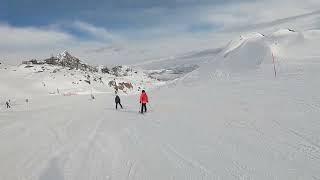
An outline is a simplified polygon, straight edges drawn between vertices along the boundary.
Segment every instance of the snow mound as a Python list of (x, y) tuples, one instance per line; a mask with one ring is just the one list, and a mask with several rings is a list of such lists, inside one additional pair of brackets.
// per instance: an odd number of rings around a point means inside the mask
[(224, 56), (228, 56), (228, 54), (237, 49), (241, 47), (248, 42), (253, 41), (260, 39), (264, 37), (265, 36), (259, 33), (249, 33), (251, 34), (242, 35), (238, 38), (230, 42), (223, 51), (222, 54), (224, 54)]
[(265, 41), (266, 36), (260, 33), (251, 33), (246, 35), (242, 35), (228, 43), (227, 45), (215, 58), (208, 62), (203, 64), (199, 69), (199, 73), (200, 79), (206, 80), (212, 76), (220, 78), (223, 77), (229, 77), (229, 73), (236, 73), (243, 72), (251, 70), (255, 70), (259, 68), (263, 64), (268, 64), (272, 63), (272, 56), (273, 52), (269, 42)]
[(260, 34), (256, 33), (248, 36), (241, 36), (240, 39), (231, 42), (225, 50), (222, 55), (221, 60), (221, 67), (234, 71), (239, 71), (251, 69), (255, 69), (265, 62), (270, 62), (271, 56), (272, 58), (272, 53), (270, 47), (264, 40), (264, 36)]
[[(199, 69), (201, 77), (206, 79), (213, 74), (213, 75), (218, 74), (226, 74), (223, 76), (229, 76), (228, 73), (236, 72), (240, 72), (257, 69), (262, 64), (268, 63), (272, 63), (272, 53), (271, 46), (264, 40), (266, 39), (265, 35), (258, 33), (251, 33), (246, 35), (242, 35), (239, 37), (233, 40), (212, 60), (207, 63), (203, 64)], [(215, 72), (219, 71), (219, 73)]]

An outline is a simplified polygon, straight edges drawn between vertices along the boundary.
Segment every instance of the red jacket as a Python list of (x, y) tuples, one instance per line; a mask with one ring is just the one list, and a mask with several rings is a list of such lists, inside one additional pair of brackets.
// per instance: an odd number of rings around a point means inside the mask
[(148, 97), (146, 93), (142, 93), (140, 97), (140, 103), (144, 103), (142, 104), (148, 103)]

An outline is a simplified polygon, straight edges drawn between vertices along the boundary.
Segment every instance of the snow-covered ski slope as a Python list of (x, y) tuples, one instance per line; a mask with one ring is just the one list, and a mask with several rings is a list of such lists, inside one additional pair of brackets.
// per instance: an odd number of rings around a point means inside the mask
[(138, 95), (121, 96), (124, 109), (116, 111), (114, 105), (114, 97), (110, 94), (98, 94), (93, 102), (88, 95), (68, 96), (37, 95), (38, 88), (30, 86), (23, 78), (2, 72), (1, 77), (1, 96), (21, 96), (25, 93), (31, 94), (32, 98), (29, 103), (18, 101), (9, 111), (2, 106), (0, 112), (0, 179), (9, 180), (23, 179), (30, 180), (106, 180), (150, 179), (154, 180), (173, 179), (257, 179), (261, 180), (280, 179), (320, 179), (320, 88), (319, 84), (320, 66), (318, 46), (320, 35), (318, 30), (294, 32), (285, 29), (268, 34), (251, 33), (237, 37), (208, 62), (200, 64), (200, 68), (160, 88), (149, 91), (150, 103), (147, 114), (143, 115), (139, 114)]

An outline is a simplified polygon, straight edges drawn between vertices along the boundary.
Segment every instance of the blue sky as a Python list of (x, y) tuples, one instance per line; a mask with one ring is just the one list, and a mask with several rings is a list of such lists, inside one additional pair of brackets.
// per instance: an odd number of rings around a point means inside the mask
[(172, 13), (182, 8), (198, 6), (217, 5), (235, 2), (237, 1), (225, 0), (196, 0), (198, 1), (190, 0), (177, 0), (179, 1), (165, 0), (156, 1), (148, 0), (82, 0), (54, 0), (56, 1), (48, 0), (1, 0), (1, 7), (7, 7), (7, 11), (0, 11), (1, 17), (6, 17), (6, 20), (15, 25), (28, 25), (32, 24), (39, 25), (43, 25), (63, 20), (66, 21), (78, 20), (89, 21), (97, 25), (108, 26), (108, 28), (126, 27), (129, 25), (139, 25), (139, 23), (149, 25), (155, 23), (155, 20), (161, 19), (162, 13)]
[[(315, 0), (199, 0), (0, 0), (0, 53), (7, 59), (40, 58), (66, 49), (73, 52), (77, 55), (100, 62), (106, 59), (113, 63), (134, 57), (132, 61), (171, 55), (204, 48), (212, 48), (224, 44), (237, 34), (238, 29), (243, 29), (261, 24), (266, 24), (275, 20), (309, 13), (320, 9), (320, 2)], [(116, 52), (112, 49), (122, 50)]]
[[(145, 29), (157, 27), (166, 24), (170, 26), (174, 25), (181, 25), (180, 31), (192, 32), (192, 33), (208, 31), (213, 31), (219, 27), (219, 24), (211, 24), (204, 22), (198, 22), (195, 20), (197, 11), (201, 11), (201, 7), (221, 6), (222, 5), (236, 3), (236, 0), (156, 0), (79, 0), (1, 0), (0, 22), (5, 22), (13, 26), (20, 27), (36, 26), (37, 27), (46, 26), (52, 24), (68, 24), (75, 21), (80, 21), (89, 23), (92, 25), (108, 29), (108, 31), (117, 32), (129, 37), (136, 37), (143, 38), (140, 32)], [(64, 26), (66, 31), (80, 37), (86, 35)], [(151, 36), (144, 31), (146, 37)]]

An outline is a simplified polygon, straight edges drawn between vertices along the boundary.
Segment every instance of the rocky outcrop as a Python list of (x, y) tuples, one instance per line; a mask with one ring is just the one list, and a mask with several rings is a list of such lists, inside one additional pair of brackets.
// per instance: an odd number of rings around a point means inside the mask
[(117, 77), (127, 76), (129, 72), (130, 72), (134, 71), (130, 68), (125, 66), (116, 66), (112, 68), (110, 72), (110, 74), (111, 74)]
[(44, 61), (46, 64), (55, 65), (59, 65), (59, 59), (55, 57), (51, 57), (49, 58), (44, 60)]
[(101, 72), (105, 74), (109, 74), (110, 73), (110, 69), (109, 68), (105, 66), (106, 67), (102, 67), (101, 70)]
[(76, 56), (72, 56), (69, 52), (65, 51), (57, 56), (57, 57), (52, 56), (52, 57), (42, 60), (44, 61), (39, 61), (34, 59), (27, 61), (23, 61), (22, 64), (32, 65), (33, 64), (47, 64), (57, 66), (67, 67), (67, 68), (80, 70), (94, 72), (98, 72), (98, 68), (94, 66), (91, 66), (85, 63), (82, 63), (80, 59), (75, 57)]
[(45, 62), (36, 60), (37, 59), (33, 59), (28, 61), (23, 61), (22, 64), (31, 65), (31, 64), (38, 65), (45, 64)]
[(114, 80), (110, 81), (109, 81), (108, 85), (111, 87), (113, 87), (117, 93), (120, 90), (126, 93), (128, 89), (129, 90), (132, 90), (133, 88), (133, 87), (132, 83), (128, 82), (122, 82), (118, 83)]

